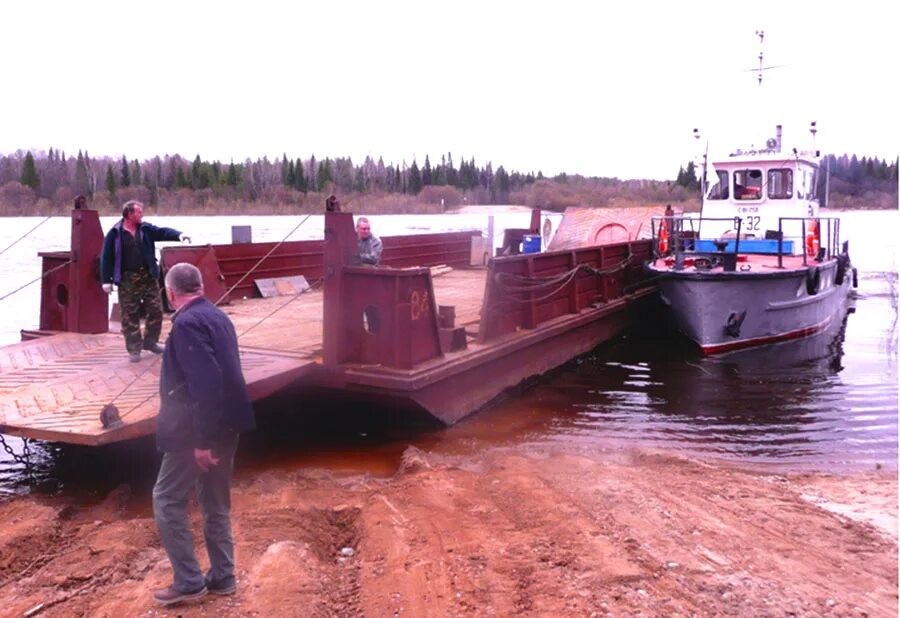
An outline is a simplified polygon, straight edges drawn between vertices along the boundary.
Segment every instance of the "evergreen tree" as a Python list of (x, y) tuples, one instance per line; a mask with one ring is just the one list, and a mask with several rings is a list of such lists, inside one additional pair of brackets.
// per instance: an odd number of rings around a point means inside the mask
[(121, 183), (120, 183), (122, 187), (129, 187), (131, 184), (131, 177), (128, 163), (125, 156), (123, 154), (121, 164)]
[(451, 153), (448, 153), (447, 157), (446, 172), (446, 178), (447, 184), (458, 188), (458, 172), (454, 167)]
[(34, 158), (29, 150), (24, 160), (20, 177), (21, 184), (29, 187), (36, 191), (39, 189), (40, 182), (36, 168)]
[(208, 168), (210, 173), (210, 186), (217, 187), (221, 185), (221, 166), (218, 160), (212, 163)]
[(510, 177), (503, 166), (499, 166), (495, 175), (495, 185), (497, 189), (501, 194), (505, 194), (509, 192), (511, 184), (510, 183)]
[(229, 165), (227, 173), (226, 184), (231, 187), (238, 187), (238, 174), (235, 165), (232, 160)]
[(294, 188), (299, 191), (305, 194), (308, 190), (308, 185), (305, 172), (304, 171), (304, 166), (302, 160), (298, 158), (295, 165), (295, 169)]
[(417, 195), (423, 188), (422, 178), (419, 169), (415, 160), (414, 160), (409, 170), (407, 185), (407, 192), (412, 195)]
[(432, 175), (432, 170), (429, 158), (427, 154), (425, 161), (422, 171), (422, 182), (423, 186), (427, 186), (432, 185), (433, 176)]
[(191, 179), (190, 186), (195, 189), (205, 188), (201, 186), (202, 166), (202, 162), (198, 153), (195, 158), (191, 166), (191, 172), (190, 170)]
[(317, 191), (321, 192), (325, 189), (328, 183), (333, 181), (332, 167), (330, 159), (326, 158), (324, 161), (320, 162), (316, 176), (316, 181)]
[(367, 180), (364, 168), (360, 167), (355, 169), (353, 174), (354, 178), (353, 187), (356, 192), (363, 193), (367, 191)]
[(175, 186), (176, 189), (189, 188), (190, 184), (182, 167), (178, 166), (176, 171)]
[(296, 183), (296, 169), (293, 160), (291, 160), (288, 163), (286, 178), (285, 176), (284, 181), (285, 186), (293, 188)]
[(287, 186), (291, 186), (291, 183), (289, 179), (289, 163), (285, 153), (284, 152), (281, 164), (281, 184)]
[(111, 200), (115, 200), (117, 186), (116, 185), (116, 181), (115, 174), (112, 167), (111, 163), (107, 165), (106, 182), (106, 188), (109, 193)]
[(695, 166), (693, 161), (689, 161), (685, 171), (685, 179), (686, 183), (684, 186), (689, 189), (700, 191), (700, 182), (697, 176)]
[(76, 162), (74, 181), (74, 189), (76, 194), (89, 194), (90, 186), (88, 176), (88, 172), (82, 152), (79, 149)]
[(396, 191), (396, 183), (397, 179), (393, 165), (388, 165), (385, 169), (385, 177), (384, 190), (389, 193), (392, 193)]
[(440, 186), (443, 186), (447, 184), (446, 171), (446, 161), (444, 156), (442, 154), (442, 159), (440, 165), (435, 167), (432, 173), (432, 184)]

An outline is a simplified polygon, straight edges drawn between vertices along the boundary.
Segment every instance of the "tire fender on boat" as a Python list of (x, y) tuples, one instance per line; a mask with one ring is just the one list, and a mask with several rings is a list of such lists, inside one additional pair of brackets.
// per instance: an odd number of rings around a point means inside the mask
[(843, 284), (849, 262), (849, 256), (846, 254), (841, 254), (837, 259), (837, 264), (834, 281), (835, 285), (839, 286)]
[(807, 293), (811, 296), (815, 295), (818, 291), (821, 277), (820, 270), (817, 266), (811, 266), (807, 268), (806, 279), (806, 285)]

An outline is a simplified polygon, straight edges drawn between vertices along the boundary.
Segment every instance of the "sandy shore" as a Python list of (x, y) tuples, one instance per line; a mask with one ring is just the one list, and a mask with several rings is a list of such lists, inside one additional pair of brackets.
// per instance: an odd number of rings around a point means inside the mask
[(233, 597), (207, 597), (197, 604), (159, 610), (150, 599), (151, 590), (168, 584), (170, 572), (151, 518), (129, 514), (130, 488), (122, 486), (94, 506), (64, 505), (49, 499), (19, 498), (0, 505), (0, 614), (55, 616), (617, 616), (897, 616), (897, 477), (894, 471), (836, 476), (821, 474), (782, 475), (700, 462), (660, 452), (624, 451), (609, 455), (493, 449), (473, 458), (440, 456), (409, 449), (399, 472), (387, 480), (363, 476), (340, 478), (319, 470), (271, 471), (238, 481), (234, 493), (234, 518), (240, 591)]

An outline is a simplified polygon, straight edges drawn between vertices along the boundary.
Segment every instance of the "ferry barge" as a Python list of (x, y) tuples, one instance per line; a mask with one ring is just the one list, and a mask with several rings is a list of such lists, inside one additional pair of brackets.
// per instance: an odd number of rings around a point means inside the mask
[[(352, 266), (356, 242), (351, 212), (326, 212), (323, 240), (168, 247), (161, 251), (162, 270), (187, 260), (203, 272), (205, 294), (231, 316), (239, 336), (244, 374), (253, 401), (290, 393), (302, 410), (304, 390), (415, 407), (449, 425), (484, 406), (505, 390), (560, 365), (619, 334), (630, 322), (634, 305), (652, 297), (656, 290), (647, 284), (643, 264), (653, 256), (650, 239), (490, 258), (485, 266), (472, 266), (473, 247), (485, 246), (479, 231), (385, 237), (382, 267)], [(158, 407), (159, 361), (155, 358), (129, 363), (120, 334), (110, 331), (108, 298), (99, 285), (98, 262), (103, 236), (96, 211), (72, 210), (71, 251), (43, 253), (40, 329), (22, 332), (22, 342), (0, 348), (0, 433), (47, 441), (98, 446), (154, 433)], [(506, 242), (512, 246), (527, 233), (539, 233), (540, 212), (534, 211), (530, 229), (506, 230)], [(313, 285), (311, 290), (289, 288), (300, 275)], [(262, 279), (274, 286), (276, 296), (261, 297)]]

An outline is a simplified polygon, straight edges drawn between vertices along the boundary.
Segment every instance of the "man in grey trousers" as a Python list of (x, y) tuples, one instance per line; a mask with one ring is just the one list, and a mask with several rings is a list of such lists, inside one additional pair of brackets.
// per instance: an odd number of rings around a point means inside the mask
[[(160, 409), (157, 428), (157, 446), (164, 454), (153, 493), (153, 509), (162, 542), (173, 568), (173, 584), (153, 593), (154, 600), (163, 606), (200, 598), (207, 594), (232, 595), (236, 590), (230, 510), (230, 493), (233, 462), (240, 432), (255, 428), (254, 416), (242, 372), (236, 334), (230, 319), (204, 296), (200, 270), (191, 264), (181, 263), (172, 267), (166, 275), (166, 291), (171, 304), (176, 310), (171, 331), (165, 346), (160, 377)], [(210, 563), (207, 574), (201, 571), (195, 552), (187, 511), (189, 494), (195, 487), (204, 521), (204, 536)]]

